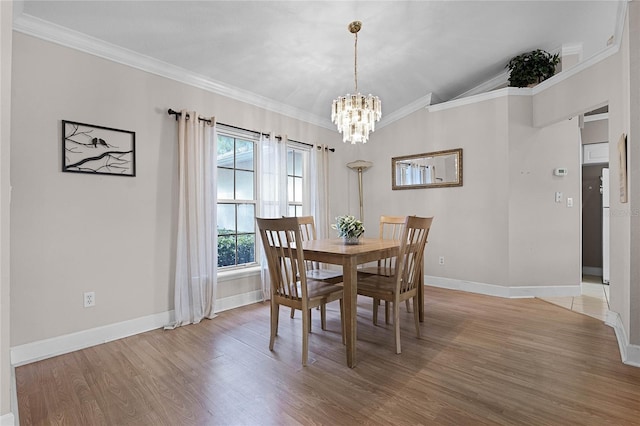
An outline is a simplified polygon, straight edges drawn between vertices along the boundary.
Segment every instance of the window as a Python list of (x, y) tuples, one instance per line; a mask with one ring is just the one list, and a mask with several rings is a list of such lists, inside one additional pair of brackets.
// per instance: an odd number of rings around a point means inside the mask
[[(228, 269), (241, 266), (256, 264), (256, 251), (257, 247), (255, 218), (258, 212), (257, 191), (260, 175), (257, 165), (258, 140), (256, 135), (252, 133), (229, 129), (221, 125), (217, 130), (217, 221), (218, 243), (218, 267)], [(309, 149), (303, 145), (296, 143), (289, 143), (287, 147), (287, 216), (300, 216), (304, 214), (303, 205), (306, 212), (308, 200), (308, 179), (306, 175), (308, 171)]]
[(218, 194), (217, 211), (218, 251), (218, 267), (230, 267), (255, 263), (256, 243), (256, 232), (255, 228), (256, 206), (255, 139), (245, 136), (240, 137), (218, 130), (217, 165), (218, 178), (217, 187)]
[(303, 200), (303, 187), (304, 179), (303, 175), (304, 167), (304, 158), (307, 154), (307, 150), (302, 150), (289, 146), (287, 149), (287, 181), (288, 185), (287, 196), (288, 216), (302, 216)]

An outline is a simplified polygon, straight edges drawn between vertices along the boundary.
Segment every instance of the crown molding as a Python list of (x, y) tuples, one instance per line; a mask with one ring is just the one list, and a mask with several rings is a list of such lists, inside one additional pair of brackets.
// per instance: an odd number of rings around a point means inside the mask
[(380, 121), (380, 124), (376, 127), (379, 129), (384, 127), (413, 113), (426, 107), (430, 105), (432, 101), (433, 97), (433, 93), (428, 93), (428, 94), (398, 109), (383, 117)]
[(503, 87), (508, 84), (509, 70), (506, 70), (497, 75), (489, 80), (459, 95), (451, 100), (457, 100), (463, 98), (480, 94), (497, 89)]
[(19, 32), (128, 66), (230, 98), (324, 128), (335, 130), (329, 118), (321, 117), (299, 109), (240, 88), (234, 87), (198, 74), (193, 73), (182, 68), (112, 44), (76, 31), (45, 21), (27, 14), (22, 14), (14, 18), (13, 29)]

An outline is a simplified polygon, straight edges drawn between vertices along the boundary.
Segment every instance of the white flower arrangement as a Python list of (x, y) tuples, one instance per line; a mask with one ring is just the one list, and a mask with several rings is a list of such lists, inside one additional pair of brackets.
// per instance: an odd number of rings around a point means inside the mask
[(345, 215), (336, 217), (336, 223), (331, 225), (332, 228), (338, 231), (339, 237), (348, 238), (359, 238), (363, 234), (365, 230), (362, 222), (351, 215)]

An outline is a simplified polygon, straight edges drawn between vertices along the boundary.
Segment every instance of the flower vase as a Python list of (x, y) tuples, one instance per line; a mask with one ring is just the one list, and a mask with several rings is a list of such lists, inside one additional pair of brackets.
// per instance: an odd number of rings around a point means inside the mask
[(343, 237), (343, 241), (345, 245), (355, 245), (359, 244), (359, 237), (349, 236), (345, 236), (347, 237)]

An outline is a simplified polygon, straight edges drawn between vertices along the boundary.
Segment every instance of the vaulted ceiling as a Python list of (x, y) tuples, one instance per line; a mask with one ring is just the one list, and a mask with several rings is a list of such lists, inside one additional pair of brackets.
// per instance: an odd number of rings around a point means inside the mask
[(28, 1), (14, 3), (14, 29), (84, 50), (199, 85), (214, 91), (330, 128), (330, 107), (333, 98), (354, 91), (354, 36), (346, 29), (350, 21), (359, 20), (364, 24), (358, 36), (358, 87), (363, 94), (372, 93), (381, 97), (383, 108), (383, 125), (429, 104), (449, 100), (477, 90), (493, 89), (506, 81), (505, 65), (512, 56), (538, 48), (553, 52), (564, 49), (587, 59), (605, 50), (618, 36), (625, 2), (615, 1), (232, 1)]

